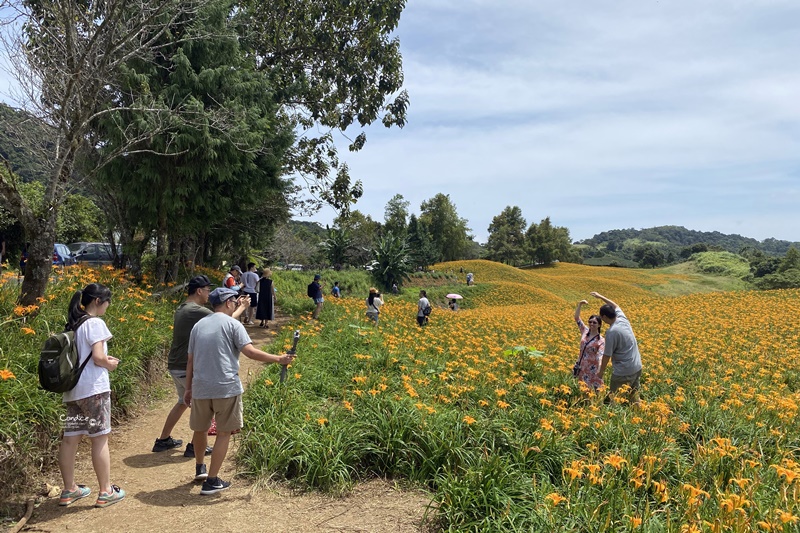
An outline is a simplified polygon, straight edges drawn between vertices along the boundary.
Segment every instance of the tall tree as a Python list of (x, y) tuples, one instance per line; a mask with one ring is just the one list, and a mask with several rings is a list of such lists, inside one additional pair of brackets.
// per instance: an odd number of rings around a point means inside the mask
[(524, 255), (525, 234), (526, 222), (519, 207), (515, 206), (507, 206), (500, 214), (494, 217), (488, 228), (489, 235), (486, 246), (490, 259), (508, 264), (515, 265)]
[[(242, 42), (257, 60), (260, 68), (270, 73), (277, 89), (276, 97), (297, 131), (302, 131), (287, 160), (287, 172), (300, 174), (308, 180), (310, 190), (321, 200), (346, 213), (352, 202), (362, 195), (361, 183), (351, 184), (347, 166), (339, 160), (331, 131), (344, 131), (356, 124), (362, 127), (379, 120), (387, 127), (405, 125), (408, 96), (402, 88), (403, 78), (399, 41), (395, 34), (406, 0), (275, 0), (266, 4), (257, 0), (240, 0), (235, 20), (241, 25)], [(362, 132), (351, 137), (350, 151), (362, 149), (367, 137)]]
[(540, 264), (549, 264), (556, 260), (572, 262), (582, 262), (580, 255), (573, 250), (568, 228), (553, 226), (548, 216), (538, 224), (532, 222), (526, 233), (526, 251), (530, 261)]
[[(159, 40), (160, 54), (146, 60), (136, 59), (126, 65), (126, 90), (118, 92), (110, 106), (123, 107), (145, 95), (166, 106), (180, 103), (169, 127), (138, 146), (138, 152), (118, 159), (105, 167), (100, 174), (100, 189), (113, 198), (108, 203), (114, 210), (124, 243), (136, 271), (143, 248), (153, 235), (156, 243), (156, 282), (163, 282), (171, 264), (177, 264), (184, 243), (199, 239), (205, 249), (202, 255), (225, 255), (229, 258), (247, 257), (250, 248), (259, 248), (277, 223), (288, 219), (288, 206), (284, 197), (289, 185), (281, 178), (283, 155), (293, 140), (289, 127), (279, 119), (273, 91), (266, 73), (257, 70), (254, 60), (244, 55), (228, 16), (232, 8), (229, 0), (216, 0), (205, 4), (191, 24), (173, 28)], [(97, 136), (107, 139), (100, 151), (113, 150), (126, 141), (126, 133), (140, 124), (149, 129), (146, 113), (131, 111), (110, 114), (98, 123)]]
[(395, 194), (386, 205), (384, 217), (384, 233), (391, 233), (397, 237), (405, 238), (407, 232), (407, 221), (409, 214), (409, 210), (410, 202), (406, 201), (401, 194)]
[(426, 226), (432, 239), (437, 261), (450, 261), (463, 258), (470, 245), (471, 238), (466, 219), (459, 217), (455, 206), (450, 199), (449, 195), (438, 193), (432, 199), (422, 202), (420, 219)]
[[(25, 228), (30, 244), (30, 254), (19, 300), (22, 305), (34, 304), (44, 294), (52, 266), (51, 257), (55, 237), (58, 212), (69, 188), (75, 184), (73, 169), (77, 156), (90, 139), (91, 125), (101, 115), (111, 112), (105, 105), (108, 93), (119, 88), (119, 73), (122, 66), (135, 57), (150, 56), (164, 30), (194, 12), (195, 6), (190, 0), (113, 0), (76, 2), (72, 0), (23, 0), (19, 2), (2, 2), (10, 21), (4, 40), (7, 56), (11, 59), (20, 90), (27, 94), (21, 99), (31, 108), (26, 110), (49, 127), (49, 139), (41, 144), (54, 147), (41, 155), (48, 168), (42, 211), (36, 214), (20, 195), (17, 180), (0, 175), (0, 196)], [(108, 157), (116, 157), (120, 152), (107, 152)]]
[(407, 240), (413, 265), (418, 268), (425, 269), (436, 261), (437, 253), (435, 250), (429, 231), (424, 222), (420, 221), (415, 214), (411, 214), (409, 219)]
[(377, 238), (381, 231), (381, 226), (379, 222), (373, 220), (370, 215), (365, 215), (357, 210), (355, 210), (345, 215), (339, 216), (334, 220), (334, 224), (338, 227), (349, 232), (352, 240), (352, 244), (347, 255), (347, 263), (354, 266), (360, 266), (365, 264), (371, 260), (372, 252)]

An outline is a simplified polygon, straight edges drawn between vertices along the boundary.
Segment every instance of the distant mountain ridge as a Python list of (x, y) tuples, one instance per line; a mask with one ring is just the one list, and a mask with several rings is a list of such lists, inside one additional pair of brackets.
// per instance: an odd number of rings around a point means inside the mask
[(609, 251), (621, 250), (627, 245), (634, 243), (641, 245), (647, 244), (660, 245), (669, 249), (688, 247), (698, 244), (704, 244), (737, 254), (744, 248), (751, 248), (772, 255), (784, 255), (792, 245), (800, 250), (800, 242), (794, 242), (769, 238), (761, 241), (736, 234), (724, 234), (718, 231), (706, 232), (687, 229), (681, 226), (659, 226), (654, 228), (610, 230), (595, 235), (591, 238), (576, 242), (579, 244)]

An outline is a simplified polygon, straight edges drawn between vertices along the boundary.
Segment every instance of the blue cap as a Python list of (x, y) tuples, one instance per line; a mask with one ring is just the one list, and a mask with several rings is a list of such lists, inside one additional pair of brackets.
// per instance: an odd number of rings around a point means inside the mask
[(321, 278), (320, 274), (315, 274), (314, 279), (316, 281), (321, 279)]
[(212, 291), (209, 295), (209, 301), (212, 306), (218, 306), (231, 298), (234, 298), (238, 296), (238, 292), (228, 288), (222, 287), (218, 287)]

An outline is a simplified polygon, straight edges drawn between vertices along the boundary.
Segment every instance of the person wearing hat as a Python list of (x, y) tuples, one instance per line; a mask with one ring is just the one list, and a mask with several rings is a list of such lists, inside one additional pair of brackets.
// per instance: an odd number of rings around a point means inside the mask
[(366, 314), (368, 318), (374, 321), (376, 326), (378, 325), (379, 321), (380, 308), (383, 304), (380, 294), (376, 288), (373, 287), (369, 289), (369, 295), (366, 301)]
[(233, 265), (227, 274), (226, 273), (223, 279), (223, 287), (232, 289), (236, 291), (240, 290), (242, 287), (238, 283), (240, 279), (242, 274), (242, 269), (237, 265)]
[(208, 471), (202, 455), (195, 455), (195, 480), (204, 480), (200, 495), (214, 494), (230, 487), (230, 482), (221, 480), (218, 476), (228, 448), (232, 432), (239, 430), (243, 427), (242, 400), (243, 389), (239, 375), (239, 353), (258, 361), (288, 365), (294, 360), (294, 354), (274, 355), (255, 348), (243, 324), (234, 317), (236, 310), (242, 307), (237, 300), (237, 291), (222, 287), (213, 290), (208, 296), (214, 312), (197, 322), (191, 332), (188, 347), (186, 389), (183, 402), (191, 407), (190, 428), (194, 431), (193, 444), (195, 449), (205, 449), (207, 442), (207, 432), (211, 425), (212, 419), (216, 419), (217, 436)]
[(312, 283), (309, 287), (309, 295), (314, 294), (313, 299), (316, 306), (312, 315), (313, 320), (318, 318), (323, 306), (324, 300), (321, 283), (320, 282), (321, 278), (320, 274), (315, 274), (314, 279)]
[[(211, 281), (204, 274), (191, 279), (188, 284), (188, 297), (177, 309), (174, 315), (173, 330), (173, 336), (168, 358), (168, 370), (173, 380), (178, 397), (177, 401), (168, 415), (164, 424), (160, 437), (156, 439), (152, 452), (161, 452), (180, 447), (184, 441), (171, 438), (171, 433), (188, 407), (183, 401), (186, 384), (187, 360), (188, 346), (191, 330), (198, 321), (214, 312), (206, 307), (211, 289)], [(194, 447), (189, 442), (184, 453), (185, 457), (194, 457)], [(236, 310), (239, 315), (244, 311), (245, 307)], [(210, 454), (210, 448), (205, 451)]]

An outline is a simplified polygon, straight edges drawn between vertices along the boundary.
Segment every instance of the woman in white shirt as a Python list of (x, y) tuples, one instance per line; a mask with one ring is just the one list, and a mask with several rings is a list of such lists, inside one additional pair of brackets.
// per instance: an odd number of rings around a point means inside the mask
[(109, 371), (117, 369), (120, 360), (107, 354), (107, 342), (112, 336), (104, 321), (100, 318), (107, 310), (111, 302), (111, 290), (102, 285), (93, 283), (74, 294), (70, 302), (67, 329), (75, 332), (75, 342), (78, 347), (80, 364), (88, 359), (77, 384), (72, 390), (63, 393), (63, 401), (66, 407), (66, 412), (63, 438), (60, 446), (58, 460), (65, 488), (60, 495), (59, 505), (66, 506), (79, 499), (89, 496), (92, 491), (88, 486), (75, 484), (75, 464), (77, 449), (84, 434), (91, 439), (92, 462), (99, 484), (99, 494), (94, 507), (106, 507), (122, 500), (125, 496), (125, 491), (111, 482), (108, 440), (111, 429), (111, 395)]
[(374, 321), (376, 326), (378, 325), (380, 311), (380, 307), (384, 304), (377, 289), (373, 287), (369, 289), (369, 295), (366, 301), (366, 313), (367, 317)]

